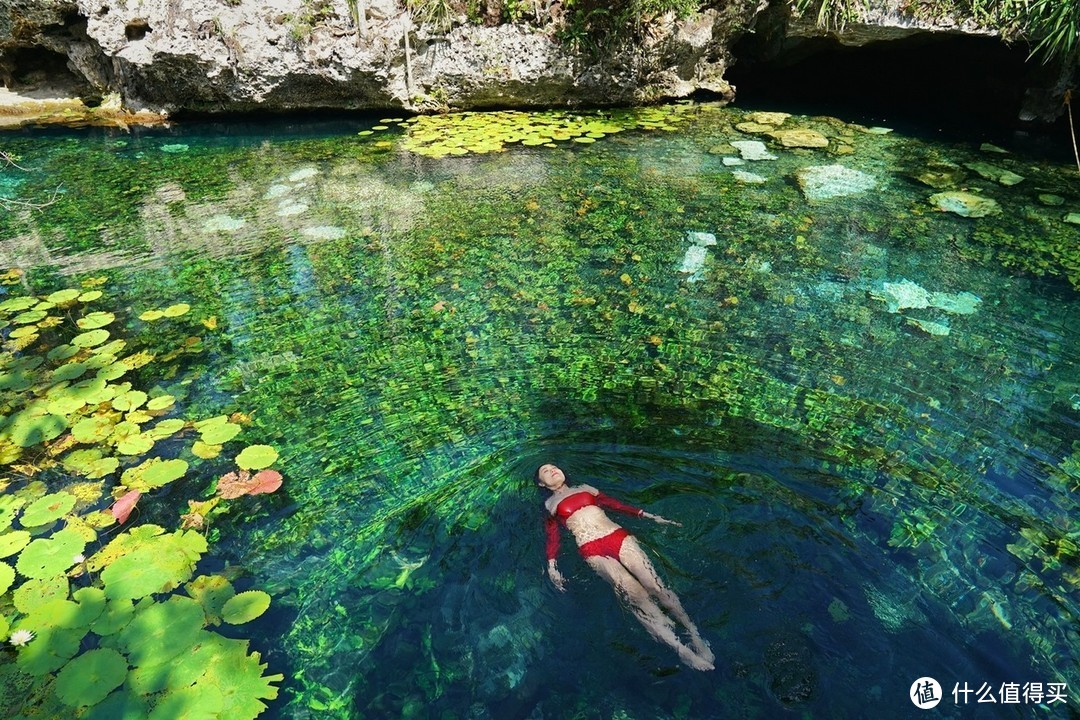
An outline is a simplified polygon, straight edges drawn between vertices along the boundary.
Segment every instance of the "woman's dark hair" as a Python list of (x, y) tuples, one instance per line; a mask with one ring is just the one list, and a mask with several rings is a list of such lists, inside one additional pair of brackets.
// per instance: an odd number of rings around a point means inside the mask
[(540, 483), (540, 471), (544, 464), (537, 466), (536, 470), (534, 474), (534, 484), (539, 485)]

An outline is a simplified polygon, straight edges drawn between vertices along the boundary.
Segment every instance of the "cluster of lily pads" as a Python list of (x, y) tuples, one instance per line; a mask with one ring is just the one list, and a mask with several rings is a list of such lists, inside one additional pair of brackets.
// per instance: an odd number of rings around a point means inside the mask
[[(17, 296), (0, 302), (0, 327), (4, 336), (0, 368), (0, 522), (0, 655), (14, 655), (14, 662), (0, 662), (0, 712), (7, 717), (71, 717), (79, 713), (86, 719), (208, 717), (255, 718), (277, 694), (278, 675), (268, 675), (258, 653), (249, 651), (247, 640), (230, 639), (210, 629), (222, 623), (240, 625), (261, 616), (270, 605), (270, 595), (260, 590), (237, 591), (226, 574), (200, 575), (196, 568), (209, 547), (201, 531), (230, 499), (275, 491), (281, 484), (281, 474), (267, 468), (277, 460), (277, 451), (266, 445), (250, 445), (236, 456), (237, 471), (220, 478), (210, 499), (189, 502), (179, 530), (128, 521), (140, 498), (151, 501), (156, 490), (187, 476), (193, 464), (206, 463), (242, 431), (243, 416), (219, 416), (196, 422), (177, 416), (176, 399), (156, 386), (145, 392), (124, 378), (157, 359), (147, 350), (133, 350), (117, 330), (125, 318), (94, 305), (103, 298), (103, 278), (90, 278), (80, 286), (41, 296)], [(142, 314), (144, 321), (185, 316), (190, 306), (179, 304)], [(17, 283), (18, 271), (0, 277), (5, 284)], [(191, 345), (181, 342), (177, 352), (187, 352)]]
[[(691, 105), (675, 104), (641, 109), (633, 113), (596, 111), (588, 112), (553, 111), (539, 112), (503, 111), (454, 113), (442, 115), (416, 116), (397, 123), (408, 129), (401, 147), (420, 155), (437, 158), (505, 151), (508, 145), (539, 146), (554, 148), (561, 142), (592, 143), (609, 135), (631, 129), (654, 130), (676, 130), (689, 116), (687, 112)], [(389, 125), (381, 124), (359, 134), (368, 136), (377, 130), (389, 130)]]

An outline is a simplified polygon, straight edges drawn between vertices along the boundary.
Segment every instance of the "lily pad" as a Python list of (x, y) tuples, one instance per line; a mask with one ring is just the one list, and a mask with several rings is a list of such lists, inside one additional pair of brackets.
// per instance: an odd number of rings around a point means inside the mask
[(160, 412), (166, 410), (174, 405), (175, 401), (175, 397), (171, 395), (160, 395), (149, 400), (146, 404), (146, 410), (153, 412)]
[(36, 323), (44, 319), (48, 313), (44, 310), (30, 310), (20, 314), (13, 318), (12, 323), (20, 325)]
[(102, 329), (95, 329), (77, 335), (71, 340), (71, 344), (77, 347), (83, 348), (87, 348), (99, 345), (109, 338), (110, 334), (109, 331)]
[(129, 488), (145, 490), (160, 487), (181, 477), (185, 474), (188, 468), (188, 463), (181, 459), (162, 460), (158, 458), (153, 458), (137, 466), (130, 468), (124, 472), (121, 478), (121, 484)]
[(86, 330), (90, 330), (100, 328), (110, 324), (115, 320), (115, 316), (112, 312), (96, 311), (88, 314), (76, 321), (76, 325), (81, 329)]
[(84, 303), (91, 302), (100, 298), (104, 295), (101, 290), (90, 290), (85, 292), (84, 292), (77, 297), (78, 301)]
[(161, 536), (146, 542), (113, 562), (101, 572), (101, 578), (105, 585), (106, 596), (110, 599), (136, 599), (156, 593), (167, 592), (190, 579), (195, 563), (207, 548), (205, 538), (193, 531), (179, 532)]
[(236, 462), (239, 467), (246, 470), (266, 468), (275, 462), (279, 457), (277, 452), (273, 447), (266, 445), (254, 445), (246, 448), (236, 457)]
[(16, 567), (21, 574), (31, 579), (46, 579), (67, 571), (75, 562), (74, 558), (83, 552), (86, 542), (80, 534), (74, 530), (64, 529), (53, 534), (50, 538), (34, 540), (20, 553)]
[(165, 602), (151, 604), (137, 611), (134, 618), (119, 634), (120, 645), (126, 650), (133, 665), (138, 666), (165, 663), (190, 646), (198, 631), (203, 628), (204, 616), (201, 606), (193, 599), (174, 595)]
[(138, 433), (126, 437), (119, 441), (116, 446), (118, 452), (124, 455), (141, 455), (150, 451), (153, 447), (155, 443), (154, 439), (143, 433)]
[(83, 716), (82, 720), (145, 720), (148, 713), (145, 700), (135, 693), (123, 690), (119, 690), (108, 696), (105, 700), (91, 708), (87, 714)]
[(152, 322), (162, 318), (164, 313), (160, 310), (153, 309), (142, 312), (139, 316), (139, 319), (148, 322)]
[(67, 428), (67, 421), (65, 417), (54, 414), (34, 414), (24, 410), (12, 416), (3, 432), (15, 445), (25, 448), (49, 441), (60, 435)]
[(128, 666), (127, 660), (115, 650), (107, 648), (100, 648), (84, 653), (67, 664), (58, 674), (56, 680), (56, 694), (62, 702), (73, 707), (82, 707), (94, 705), (105, 699), (111, 692), (122, 684), (127, 676)]
[(208, 624), (218, 625), (222, 620), (222, 610), (224, 606), (236, 593), (231, 583), (225, 578), (219, 575), (202, 575), (189, 582), (185, 587), (189, 595), (201, 604)]
[[(30, 533), (23, 530), (14, 530), (0, 535), (0, 558), (8, 557), (19, 552), (29, 543), (31, 538)], [(0, 590), (1, 595), (4, 590)]]
[(56, 520), (73, 509), (77, 499), (69, 493), (61, 491), (43, 496), (32, 503), (26, 508), (20, 520), (24, 527), (31, 527), (40, 526)]
[(80, 289), (65, 289), (54, 292), (46, 297), (46, 301), (58, 305), (63, 305), (69, 303), (78, 299), (82, 292)]
[(145, 430), (146, 434), (156, 439), (161, 439), (170, 436), (183, 429), (186, 424), (182, 419), (175, 418), (163, 420), (152, 427)]
[(4, 562), (0, 562), (0, 595), (6, 593), (13, 583), (15, 576), (15, 571), (11, 566)]
[(164, 317), (173, 318), (181, 316), (190, 311), (191, 307), (188, 303), (178, 303), (163, 309), (162, 314)]
[(81, 420), (72, 427), (72, 435), (76, 441), (87, 444), (103, 442), (112, 432), (114, 427), (112, 422), (108, 417), (102, 416), (92, 416)]
[(208, 445), (219, 445), (232, 439), (242, 430), (241, 426), (233, 423), (220, 423), (202, 427), (201, 438), (204, 443)]
[(197, 439), (193, 444), (191, 450), (193, 455), (202, 459), (212, 459), (218, 457), (223, 449), (223, 445), (209, 445)]
[[(34, 676), (42, 676), (59, 669), (78, 653), (82, 640), (86, 634), (86, 629), (66, 629), (45, 626), (24, 628), (19, 629), (30, 629), (38, 635), (33, 641), (20, 650), (17, 665), (22, 671)], [(19, 625), (27, 625), (26, 619)]]
[(88, 367), (83, 363), (75, 362), (62, 365), (53, 371), (52, 379), (55, 381), (73, 380), (84, 374)]
[(147, 394), (141, 391), (135, 390), (131, 390), (113, 398), (112, 403), (112, 407), (117, 410), (123, 412), (134, 410), (142, 406), (147, 400)]
[(40, 579), (29, 579), (17, 588), (13, 595), (13, 601), (17, 610), (28, 615), (37, 607), (53, 599), (63, 599), (68, 597), (69, 582), (66, 576), (59, 573), (51, 577)]
[(104, 610), (91, 625), (91, 630), (100, 636), (107, 636), (117, 633), (125, 627), (134, 616), (134, 605), (129, 598), (106, 600)]
[(230, 624), (242, 624), (250, 621), (262, 615), (270, 607), (271, 599), (269, 594), (260, 590), (253, 590), (239, 593), (227, 601), (222, 608), (221, 614), (224, 621)]

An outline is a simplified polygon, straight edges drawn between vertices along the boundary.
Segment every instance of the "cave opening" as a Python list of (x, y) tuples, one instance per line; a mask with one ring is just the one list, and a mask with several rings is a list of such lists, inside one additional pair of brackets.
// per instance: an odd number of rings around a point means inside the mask
[(736, 105), (749, 108), (778, 109), (811, 115), (832, 115), (855, 122), (901, 128), (905, 131), (951, 137), (1000, 137), (1047, 128), (1020, 121), (1025, 91), (1047, 70), (1029, 58), (1026, 46), (1008, 46), (995, 38), (947, 34), (920, 34), (897, 40), (879, 41), (856, 47), (842, 45), (831, 37), (769, 39), (765, 34), (749, 33), (734, 46), (736, 61), (725, 76), (736, 88)]
[(0, 79), (7, 88), (14, 90), (47, 86), (79, 86), (85, 84), (83, 80), (69, 68), (67, 55), (36, 45), (5, 49), (0, 57)]

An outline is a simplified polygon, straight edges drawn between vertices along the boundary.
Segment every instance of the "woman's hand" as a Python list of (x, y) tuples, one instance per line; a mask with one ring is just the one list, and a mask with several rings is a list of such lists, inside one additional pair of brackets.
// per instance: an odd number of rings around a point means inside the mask
[(682, 527), (682, 523), (664, 518), (661, 516), (648, 512), (644, 512), (641, 517), (651, 519), (659, 524), (669, 524)]
[(564, 577), (558, 569), (554, 561), (551, 561), (548, 566), (547, 571), (549, 577), (554, 586), (560, 591), (565, 591), (566, 581)]

